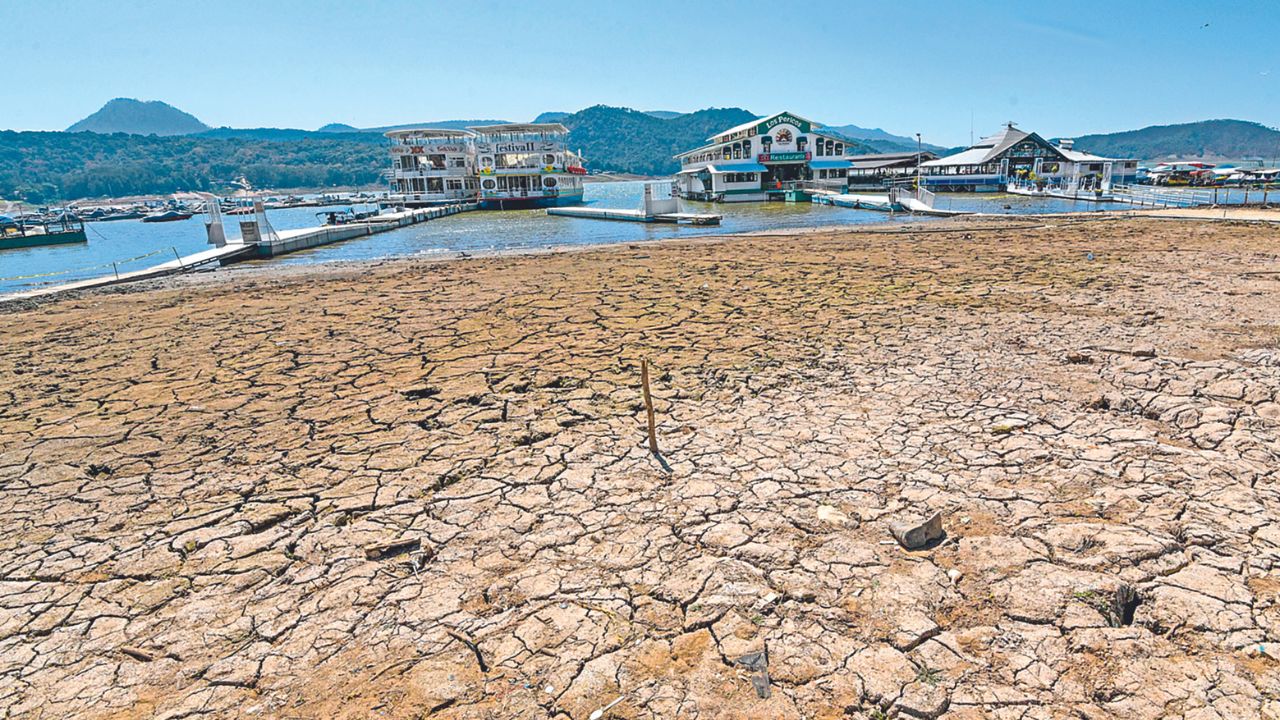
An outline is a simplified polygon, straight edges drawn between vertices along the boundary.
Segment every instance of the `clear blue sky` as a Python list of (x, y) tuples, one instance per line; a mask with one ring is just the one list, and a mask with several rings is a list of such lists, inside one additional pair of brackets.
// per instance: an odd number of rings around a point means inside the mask
[(578, 0), (417, 2), (348, 0), (175, 2), (0, 0), (0, 58), (10, 99), (0, 107), (0, 129), (62, 129), (117, 96), (164, 100), (215, 126), (314, 128), (332, 121), (368, 126), (458, 118), (527, 120), (543, 110), (576, 110), (596, 103), (684, 111), (738, 105), (760, 114), (785, 109), (825, 123), (881, 127), (899, 134), (923, 133), (926, 141), (948, 146), (968, 142), (971, 114), (979, 136), (1009, 119), (1049, 137), (1225, 117), (1280, 124), (1280, 52), (1276, 48), (1280, 1), (1154, 2), (1139, 0), (1069, 3), (1011, 2), (750, 2)]

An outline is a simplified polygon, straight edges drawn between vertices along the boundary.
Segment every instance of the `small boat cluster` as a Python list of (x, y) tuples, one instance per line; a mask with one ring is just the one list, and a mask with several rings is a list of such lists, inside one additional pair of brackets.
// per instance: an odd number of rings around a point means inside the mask
[(1229, 164), (1218, 165), (1202, 162), (1176, 162), (1172, 163), (1161, 163), (1152, 168), (1139, 168), (1138, 183), (1161, 186), (1230, 187), (1260, 187), (1280, 183), (1280, 168), (1253, 167), (1249, 168), (1239, 167)]

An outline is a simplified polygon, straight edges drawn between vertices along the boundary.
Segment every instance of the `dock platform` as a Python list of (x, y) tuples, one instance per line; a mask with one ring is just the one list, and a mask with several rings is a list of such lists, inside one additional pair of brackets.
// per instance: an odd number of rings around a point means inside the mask
[(889, 200), (888, 196), (843, 193), (815, 193), (812, 201), (819, 204), (824, 204), (855, 209), (865, 209), (889, 212), (902, 209)]
[(457, 203), (453, 204), (383, 214), (338, 225), (279, 231), (275, 232), (275, 239), (269, 242), (265, 239), (257, 244), (258, 257), (273, 257), (400, 228), (476, 209), (479, 205), (475, 203)]
[(224, 245), (173, 259), (157, 265), (139, 270), (123, 272), (0, 296), (0, 302), (38, 298), (65, 292), (89, 289), (162, 277), (190, 271), (213, 264), (226, 265), (247, 260), (273, 257), (400, 228), (459, 213), (477, 209), (479, 203), (459, 203), (448, 205), (383, 214), (339, 225), (277, 231), (257, 242), (229, 241)]
[(547, 209), (547, 215), (633, 222), (704, 225), (719, 225), (723, 216), (718, 214), (688, 213), (680, 212), (647, 214), (642, 210), (634, 209), (564, 207)]

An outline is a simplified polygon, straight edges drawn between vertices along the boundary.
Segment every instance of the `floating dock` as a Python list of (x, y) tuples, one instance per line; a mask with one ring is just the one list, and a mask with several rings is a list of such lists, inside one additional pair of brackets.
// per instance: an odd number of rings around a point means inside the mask
[(813, 194), (812, 202), (822, 204), (857, 209), (863, 209), (887, 212), (900, 211), (902, 207), (890, 202), (888, 196), (843, 193), (845, 194), (820, 192)]
[[(338, 225), (267, 232), (264, 237), (259, 220), (241, 222), (241, 229), (247, 239), (221, 240), (218, 246), (139, 270), (123, 272), (0, 296), (0, 301), (27, 299), (162, 277), (187, 272), (214, 264), (225, 265), (248, 260), (273, 257), (400, 228), (459, 213), (477, 209), (478, 203), (459, 203), (448, 205), (382, 214)], [(221, 239), (222, 226), (219, 218), (217, 230)]]
[(687, 224), (692, 225), (719, 225), (723, 216), (718, 214), (683, 212), (679, 198), (674, 195), (672, 181), (647, 181), (644, 185), (644, 193), (640, 209), (571, 207), (552, 208), (547, 210), (547, 215), (593, 219), (650, 223)]
[(258, 257), (273, 257), (400, 228), (459, 213), (477, 209), (478, 203), (457, 203), (446, 205), (382, 214), (337, 225), (292, 230), (276, 231), (272, 239), (263, 238), (256, 243)]
[(547, 215), (594, 219), (652, 223), (686, 224), (699, 225), (719, 225), (723, 215), (713, 214), (679, 212), (648, 214), (641, 210), (604, 208), (565, 207), (547, 209)]

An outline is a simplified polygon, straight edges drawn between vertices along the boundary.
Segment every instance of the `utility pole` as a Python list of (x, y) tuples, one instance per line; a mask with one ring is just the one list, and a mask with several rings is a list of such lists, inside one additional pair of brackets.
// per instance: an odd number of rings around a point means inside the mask
[(918, 198), (920, 196), (919, 191), (921, 187), (921, 168), (922, 150), (921, 133), (915, 133), (917, 140), (917, 150), (916, 181), (916, 194)]

